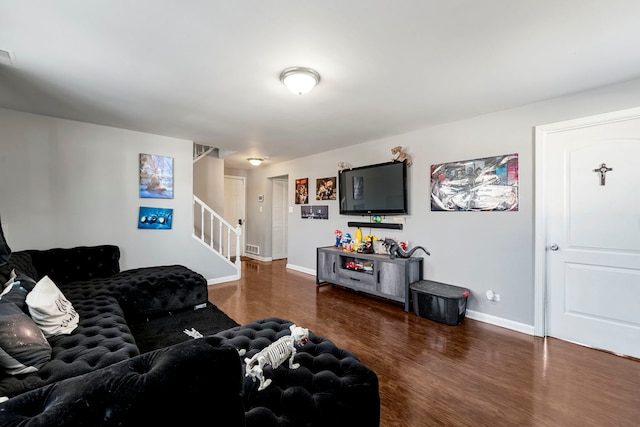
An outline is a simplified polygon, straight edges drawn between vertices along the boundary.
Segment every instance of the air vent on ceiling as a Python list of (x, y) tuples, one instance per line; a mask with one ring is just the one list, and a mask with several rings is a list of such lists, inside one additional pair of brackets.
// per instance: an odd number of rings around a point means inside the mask
[(4, 50), (0, 49), (0, 64), (12, 65), (13, 61), (11, 52)]

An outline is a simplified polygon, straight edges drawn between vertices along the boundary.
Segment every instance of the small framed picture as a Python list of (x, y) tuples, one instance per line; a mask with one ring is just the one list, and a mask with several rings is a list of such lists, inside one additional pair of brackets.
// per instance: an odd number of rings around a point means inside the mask
[(172, 225), (173, 209), (169, 208), (143, 207), (139, 207), (138, 224), (138, 229), (171, 229)]
[(308, 178), (299, 178), (301, 179), (296, 179), (295, 184), (295, 204), (308, 204)]
[(301, 218), (318, 219), (329, 219), (328, 212), (328, 206), (326, 205), (318, 206), (320, 205), (309, 205), (305, 206), (301, 206)]
[(320, 178), (316, 180), (316, 200), (336, 200), (337, 188), (336, 183), (338, 178), (334, 177), (329, 177), (327, 178)]

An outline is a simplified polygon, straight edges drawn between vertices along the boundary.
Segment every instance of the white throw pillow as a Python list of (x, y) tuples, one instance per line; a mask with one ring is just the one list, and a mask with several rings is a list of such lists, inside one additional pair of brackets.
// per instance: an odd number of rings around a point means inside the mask
[(46, 337), (64, 334), (70, 334), (78, 325), (79, 317), (69, 300), (67, 300), (60, 290), (48, 276), (44, 276), (27, 296), (26, 301), (31, 316), (34, 321), (40, 328)]

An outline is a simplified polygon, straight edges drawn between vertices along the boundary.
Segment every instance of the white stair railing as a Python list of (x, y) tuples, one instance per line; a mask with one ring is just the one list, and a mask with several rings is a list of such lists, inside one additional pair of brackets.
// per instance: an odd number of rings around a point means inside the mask
[(214, 151), (214, 147), (209, 146), (195, 143), (193, 145), (193, 161), (194, 163), (206, 156), (213, 151)]
[[(220, 255), (236, 268), (239, 279), (241, 276), (241, 239), (242, 229), (241, 225), (234, 226), (227, 221), (214, 211), (195, 195), (193, 196), (194, 210), (194, 223), (193, 236), (214, 252)], [(231, 253), (234, 246), (235, 250)], [(235, 245), (231, 245), (234, 241)]]

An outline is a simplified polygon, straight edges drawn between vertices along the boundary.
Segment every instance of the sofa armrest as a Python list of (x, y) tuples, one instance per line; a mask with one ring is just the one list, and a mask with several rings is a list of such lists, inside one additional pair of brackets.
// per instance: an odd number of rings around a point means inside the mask
[(116, 297), (124, 311), (126, 317), (129, 322), (153, 318), (171, 313), (193, 308), (208, 302), (208, 289), (206, 279), (200, 274), (182, 265), (170, 265), (149, 267), (127, 270), (114, 275), (111, 279), (118, 280)]
[(80, 246), (72, 248), (57, 248), (42, 250), (29, 250), (23, 251), (30, 255), (34, 266), (38, 273), (37, 279), (47, 275), (59, 286), (63, 286), (68, 283), (83, 280), (87, 280), (112, 276), (120, 271), (119, 261), (120, 257), (120, 251), (118, 247), (113, 245), (102, 245), (98, 246)]
[(223, 339), (212, 337), (205, 337), (147, 353), (80, 376), (60, 381), (14, 397), (0, 404), (0, 426), (34, 425), (51, 427), (74, 426), (93, 426), (200, 425), (202, 421), (212, 417), (214, 424), (229, 426), (244, 426), (244, 409), (241, 395), (242, 371), (240, 358), (236, 350), (225, 343)]

